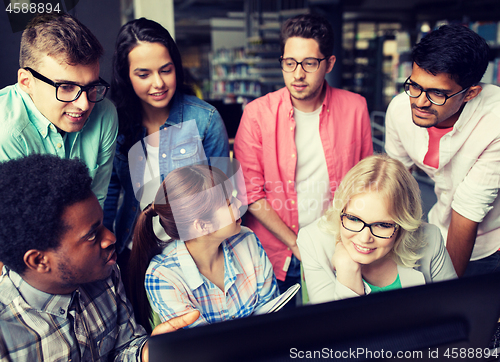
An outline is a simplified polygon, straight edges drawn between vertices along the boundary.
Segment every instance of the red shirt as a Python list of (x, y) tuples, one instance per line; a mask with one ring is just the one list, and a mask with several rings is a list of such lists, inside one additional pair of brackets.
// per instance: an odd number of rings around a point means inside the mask
[[(297, 193), (295, 187), (296, 164), (295, 123), (293, 116), (293, 108), (287, 87), (254, 100), (246, 106), (239, 126), (234, 145), (235, 157), (241, 164), (247, 192), (247, 203), (250, 204), (265, 197), (287, 226), (297, 234), (298, 224)], [(320, 117), (320, 136), (326, 159), (332, 197), (344, 175), (361, 159), (373, 153), (370, 120), (365, 100), (361, 95), (330, 87), (325, 81), (326, 93)], [(286, 277), (285, 260), (293, 254), (284, 244), (275, 237), (248, 212), (246, 225), (253, 230), (260, 240), (273, 265), (276, 278), (283, 281)]]
[(448, 128), (439, 128), (433, 127), (427, 128), (429, 139), (428, 150), (424, 158), (423, 163), (428, 166), (438, 169), (439, 167), (439, 147), (440, 141), (442, 137), (453, 129), (453, 126)]

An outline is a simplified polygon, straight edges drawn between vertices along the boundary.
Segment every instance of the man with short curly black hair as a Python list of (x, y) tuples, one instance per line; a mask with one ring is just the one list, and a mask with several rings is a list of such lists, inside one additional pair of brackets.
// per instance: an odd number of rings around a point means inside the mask
[[(147, 336), (144, 328), (135, 322), (131, 306), (125, 295), (119, 271), (116, 265), (115, 236), (102, 225), (103, 213), (98, 201), (91, 189), (92, 180), (86, 166), (78, 160), (70, 160), (51, 155), (32, 155), (0, 164), (0, 259), (5, 263), (0, 280), (0, 361), (99, 361), (103, 360), (126, 361), (137, 361), (148, 360)], [(198, 319), (199, 313), (195, 312), (160, 324), (152, 334), (168, 332), (185, 326)]]

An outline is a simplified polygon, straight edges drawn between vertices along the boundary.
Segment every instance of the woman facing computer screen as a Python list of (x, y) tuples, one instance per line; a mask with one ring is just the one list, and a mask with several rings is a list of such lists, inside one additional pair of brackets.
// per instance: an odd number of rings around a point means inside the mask
[(456, 278), (456, 274), (446, 249), (439, 228), (421, 221), (422, 211), (419, 188), (417, 182), (402, 163), (385, 155), (373, 155), (361, 161), (347, 173), (336, 191), (332, 204), (322, 217), (299, 232), (297, 240), (302, 258), (306, 283), (311, 303), (318, 303), (347, 298), (382, 291), (407, 287)]

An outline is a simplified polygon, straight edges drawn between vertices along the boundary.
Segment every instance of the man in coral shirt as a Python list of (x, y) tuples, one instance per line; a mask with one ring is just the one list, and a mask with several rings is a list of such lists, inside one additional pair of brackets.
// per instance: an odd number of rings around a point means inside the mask
[(241, 164), (245, 179), (249, 209), (246, 223), (259, 237), (271, 261), (282, 293), (291, 285), (300, 281), (300, 253), (296, 241), (298, 231), (322, 215), (345, 173), (361, 159), (373, 153), (369, 115), (365, 99), (359, 95), (346, 91), (330, 87), (324, 77), (331, 71), (337, 58), (333, 55), (333, 30), (327, 20), (317, 15), (305, 14), (287, 20), (281, 29), (281, 65), (286, 87), (257, 99), (246, 106), (235, 140), (235, 156)]

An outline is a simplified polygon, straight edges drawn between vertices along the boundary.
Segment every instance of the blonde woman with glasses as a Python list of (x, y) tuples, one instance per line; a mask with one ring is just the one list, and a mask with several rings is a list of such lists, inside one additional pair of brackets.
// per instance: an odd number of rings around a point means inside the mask
[(373, 155), (362, 160), (348, 172), (336, 191), (332, 204), (322, 217), (299, 232), (297, 241), (302, 258), (308, 292), (311, 303), (320, 303), (394, 289), (402, 288), (456, 278), (456, 274), (439, 230), (436, 226), (421, 222), (422, 212), (419, 188), (417, 182), (401, 162), (382, 155)]

